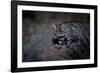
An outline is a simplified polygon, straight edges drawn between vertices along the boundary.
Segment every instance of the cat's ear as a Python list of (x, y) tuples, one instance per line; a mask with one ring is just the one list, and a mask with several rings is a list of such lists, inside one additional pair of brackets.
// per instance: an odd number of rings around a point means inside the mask
[(57, 29), (57, 28), (56, 24), (53, 24), (52, 26), (56, 33)]
[(57, 33), (57, 28), (56, 24), (52, 24), (51, 26), (51, 30), (54, 36), (57, 36), (58, 32)]

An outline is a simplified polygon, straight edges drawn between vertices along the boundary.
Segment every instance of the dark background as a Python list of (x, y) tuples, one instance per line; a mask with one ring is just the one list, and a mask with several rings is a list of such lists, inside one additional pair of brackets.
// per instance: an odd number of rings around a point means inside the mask
[[(22, 14), (23, 15), (22, 18), (23, 18), (22, 25), (23, 26), (22, 31), (22, 58), (23, 62), (41, 61), (47, 61), (64, 60), (68, 60), (85, 59), (89, 59), (90, 57), (90, 14), (80, 13), (70, 13), (56, 12), (52, 12), (34, 11), (23, 11)], [(58, 49), (56, 45), (56, 48), (54, 43), (53, 45), (52, 39), (56, 37), (56, 33), (57, 34), (55, 29), (54, 24), (60, 24), (64, 22), (67, 22), (62, 25), (64, 25), (63, 30), (64, 28), (64, 33), (66, 33), (66, 38), (68, 39), (67, 44), (64, 44), (62, 48)]]

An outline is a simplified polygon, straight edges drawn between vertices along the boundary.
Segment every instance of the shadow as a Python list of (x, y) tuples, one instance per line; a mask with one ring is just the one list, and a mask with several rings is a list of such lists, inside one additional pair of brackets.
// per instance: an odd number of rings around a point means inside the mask
[(14, 73), (23, 73), (21, 72), (11, 72)]

